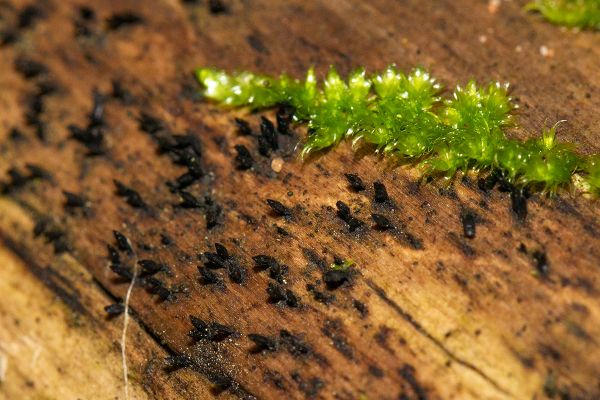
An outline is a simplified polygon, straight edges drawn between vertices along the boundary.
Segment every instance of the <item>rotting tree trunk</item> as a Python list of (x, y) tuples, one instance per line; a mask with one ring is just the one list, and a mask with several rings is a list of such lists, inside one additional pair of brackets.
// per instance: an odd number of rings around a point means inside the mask
[[(125, 266), (146, 258), (169, 266), (150, 279), (139, 279), (130, 300), (134, 320), (129, 344), (132, 395), (160, 398), (204, 398), (209, 394), (247, 398), (430, 399), (454, 398), (525, 399), (551, 397), (600, 398), (600, 334), (598, 202), (564, 194), (554, 199), (532, 196), (524, 223), (512, 215), (508, 193), (480, 190), (471, 178), (460, 179), (448, 187), (439, 182), (421, 184), (415, 169), (399, 168), (345, 146), (301, 164), (293, 151), (301, 131), (281, 138), (282, 149), (266, 158), (258, 154), (255, 138), (239, 136), (232, 118), (245, 117), (257, 132), (260, 116), (224, 110), (199, 101), (190, 71), (198, 65), (300, 75), (313, 63), (321, 73), (332, 63), (344, 73), (362, 64), (371, 71), (395, 62), (403, 71), (422, 64), (449, 85), (472, 78), (509, 80), (513, 85), (523, 129), (514, 133), (523, 138), (562, 118), (560, 137), (581, 144), (582, 152), (598, 151), (598, 111), (600, 107), (598, 34), (565, 32), (521, 11), (521, 2), (505, 2), (493, 13), (484, 1), (234, 1), (226, 12), (210, 13), (205, 3), (169, 1), (98, 1), (82, 12), (74, 0), (41, 3), (40, 16), (14, 32), (18, 40), (0, 46), (0, 165), (5, 183), (0, 212), (0, 237), (7, 260), (17, 258), (63, 302), (71, 312), (92, 326), (55, 325), (69, 347), (68, 337), (88, 336), (89, 346), (113, 343), (103, 383), (117, 386), (121, 318), (105, 319), (99, 309), (125, 295), (129, 282), (110, 271), (106, 244), (116, 245), (112, 230), (118, 230), (130, 240), (136, 255), (119, 254)], [(199, 178), (185, 190), (194, 197), (185, 199), (170, 189), (187, 168), (174, 162), (176, 151), (158, 151), (167, 133), (186, 133), (202, 142), (179, 143), (180, 149), (201, 150)], [(337, 289), (324, 284), (324, 271), (337, 257), (355, 261), (354, 274)], [(233, 258), (201, 280), (198, 268), (206, 261), (198, 255), (215, 251), (214, 243), (222, 243)], [(3, 30), (16, 26), (25, 3), (5, 1), (0, 3)], [(342, 200), (365, 225), (352, 233), (336, 213), (336, 202)], [(269, 255), (289, 269), (287, 274), (256, 269), (252, 256)], [(478, 216), (476, 237), (464, 239), (460, 215), (467, 209)], [(72, 138), (74, 125), (84, 128), (91, 123), (102, 124), (103, 138)], [(249, 148), (255, 164), (248, 171), (236, 168), (236, 144)], [(106, 97), (102, 122), (92, 118), (94, 88)], [(1, 384), (24, 399), (42, 390), (34, 385)], [(375, 180), (384, 183), (392, 201), (380, 205), (372, 200)], [(234, 330), (212, 325), (192, 339), (190, 315)], [(352, 191), (343, 175), (356, 172), (367, 185), (366, 191)], [(374, 230), (371, 213), (384, 214), (397, 229)], [(65, 190), (83, 196), (85, 207), (65, 207)], [(274, 198), (290, 209), (290, 215), (279, 216), (265, 203)], [(116, 195), (115, 179), (138, 192), (144, 204), (125, 192)], [(20, 330), (6, 311), (0, 320), (12, 333)], [(161, 121), (159, 126), (139, 122), (142, 112)], [(2, 297), (2, 310), (14, 308), (10, 291)], [(261, 351), (249, 337), (251, 333), (266, 336)], [(41, 61), (48, 71), (37, 71), (22, 60)], [(52, 177), (30, 170), (27, 163), (43, 167)], [(553, 50), (553, 57), (540, 56), (540, 45)], [(36, 104), (40, 91), (49, 92), (48, 82), (56, 88)], [(279, 173), (271, 167), (275, 158), (284, 163)], [(128, 92), (112, 91), (113, 80)], [(50, 396), (65, 393), (49, 387)], [(131, 11), (142, 20), (122, 16)], [(171, 369), (162, 359), (171, 354)]]

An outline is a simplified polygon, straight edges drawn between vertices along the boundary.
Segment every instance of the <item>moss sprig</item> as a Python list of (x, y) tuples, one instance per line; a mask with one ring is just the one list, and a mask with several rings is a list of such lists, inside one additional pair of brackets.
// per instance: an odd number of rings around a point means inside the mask
[(600, 1), (596, 0), (537, 0), (528, 4), (525, 9), (540, 12), (546, 19), (555, 24), (571, 27), (579, 27), (579, 28), (600, 30)]
[(572, 184), (574, 174), (579, 174), (590, 193), (600, 194), (600, 155), (582, 156), (577, 153), (573, 144), (559, 142), (556, 138), (557, 125), (543, 130), (540, 137), (523, 141), (507, 138), (505, 128), (517, 126), (513, 112), (516, 107), (508, 94), (508, 85), (495, 82), (482, 87), (472, 80), (464, 87), (458, 86), (446, 97), (442, 96), (442, 86), (421, 67), (405, 74), (390, 66), (384, 71), (368, 77), (362, 68), (354, 72), (344, 81), (332, 67), (322, 83), (318, 84), (313, 68), (309, 70), (304, 81), (284, 75), (277, 78), (245, 72), (230, 74), (216, 69), (204, 68), (196, 70), (196, 76), (204, 88), (204, 96), (221, 104), (236, 107), (245, 106), (257, 110), (284, 104), (294, 109), (294, 121), (308, 123), (308, 133), (300, 157), (334, 146), (344, 139), (352, 140), (354, 145), (365, 144), (388, 156), (418, 164), (428, 174), (451, 178), (459, 171), (493, 171), (514, 186), (553, 193)]

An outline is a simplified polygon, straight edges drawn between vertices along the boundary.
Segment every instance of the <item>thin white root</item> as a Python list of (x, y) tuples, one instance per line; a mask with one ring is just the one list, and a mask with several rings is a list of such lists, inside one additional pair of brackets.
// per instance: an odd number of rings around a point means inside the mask
[(128, 375), (128, 371), (126, 351), (126, 340), (127, 330), (129, 322), (129, 304), (132, 291), (135, 283), (137, 272), (137, 260), (134, 260), (133, 276), (127, 291), (124, 303), (124, 312), (123, 327), (121, 341), (121, 350), (122, 362), (124, 385), (124, 396), (125, 400), (129, 400)]

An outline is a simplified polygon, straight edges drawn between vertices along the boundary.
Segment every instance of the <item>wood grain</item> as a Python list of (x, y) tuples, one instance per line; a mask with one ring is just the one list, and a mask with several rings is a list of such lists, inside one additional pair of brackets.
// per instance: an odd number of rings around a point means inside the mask
[[(483, 1), (230, 1), (227, 13), (211, 14), (206, 3), (168, 1), (145, 2), (105, 0), (92, 5), (96, 18), (83, 23), (89, 32), (76, 37), (75, 24), (83, 24), (76, 0), (42, 3), (43, 18), (19, 32), (19, 41), (0, 47), (0, 171), (16, 168), (27, 176), (26, 163), (38, 164), (51, 174), (51, 179), (29, 179), (17, 186), (7, 176), (0, 214), (3, 219), (0, 236), (5, 247), (44, 283), (44, 274), (59, 274), (74, 289), (62, 302), (76, 306), (102, 335), (98, 339), (89, 331), (66, 327), (58, 316), (52, 321), (65, 335), (65, 346), (75, 339), (111, 357), (102, 371), (106, 392), (119, 393), (117, 354), (102, 347), (115, 340), (121, 320), (105, 321), (97, 299), (123, 298), (128, 284), (110, 271), (105, 245), (114, 243), (113, 230), (119, 230), (131, 240), (136, 256), (121, 255), (130, 266), (137, 258), (166, 263), (169, 270), (155, 275), (173, 295), (161, 302), (141, 279), (131, 298), (140, 342), (130, 350), (137, 369), (150, 357), (143, 343), (157, 351), (156, 376), (135, 388), (154, 398), (225, 396), (248, 398), (424, 399), (595, 398), (600, 397), (600, 335), (598, 202), (564, 193), (559, 198), (530, 197), (526, 221), (520, 223), (511, 211), (508, 193), (479, 190), (474, 176), (454, 181), (423, 183), (414, 167), (392, 165), (362, 150), (355, 153), (346, 145), (301, 163), (293, 150), (304, 130), (280, 136), (281, 150), (268, 157), (259, 156), (255, 138), (239, 136), (232, 119), (243, 116), (258, 132), (259, 114), (220, 109), (200, 101), (191, 72), (196, 65), (302, 75), (313, 63), (321, 74), (333, 63), (344, 73), (362, 64), (371, 71), (395, 62), (403, 70), (423, 64), (447, 86), (470, 79), (511, 81), (522, 127), (510, 133), (525, 139), (561, 118), (560, 139), (578, 142), (583, 153), (598, 151), (599, 41), (596, 33), (563, 31), (521, 11), (522, 2), (504, 2), (494, 14)], [(206, 174), (186, 190), (202, 203), (199, 209), (180, 207), (181, 197), (167, 186), (187, 170), (173, 162), (173, 152), (158, 153), (157, 135), (188, 133), (202, 142), (201, 163)], [(217, 242), (223, 244), (248, 274), (243, 284), (235, 283), (225, 270), (216, 270), (223, 286), (201, 283), (198, 268)], [(93, 89), (105, 95), (103, 154), (90, 157), (88, 147), (70, 137), (69, 124), (85, 127), (93, 106)], [(251, 257), (269, 254), (290, 269), (282, 284), (299, 298), (298, 308), (269, 302), (268, 285), (275, 283), (267, 271), (257, 272)], [(236, 332), (222, 341), (192, 340), (189, 315), (231, 327)], [(323, 283), (324, 272), (336, 257), (355, 261), (354, 276), (340, 287), (332, 290)], [(49, 72), (28, 80), (13, 67), (20, 56), (43, 62)], [(115, 193), (114, 178), (137, 190), (148, 208), (134, 208)], [(43, 97), (43, 110), (33, 122), (27, 115), (40, 84), (54, 83), (58, 90)], [(336, 201), (344, 201), (365, 226), (353, 233), (336, 214)], [(33, 235), (33, 223), (46, 219), (62, 234), (58, 244)], [(466, 208), (480, 216), (475, 239), (463, 237), (460, 215)], [(246, 144), (255, 160), (252, 170), (236, 170), (234, 145)], [(24, 2), (1, 2), (3, 28), (14, 26)], [(142, 22), (110, 30), (107, 18), (128, 11), (141, 16)], [(172, 378), (163, 359), (168, 354), (182, 354), (189, 365)], [(142, 112), (159, 119), (164, 128), (154, 137), (139, 128)], [(248, 334), (262, 334), (277, 341), (278, 351), (257, 351)], [(2, 299), (2, 308), (39, 309), (44, 303), (27, 304), (16, 294)], [(83, 195), (88, 204), (83, 210), (65, 207), (63, 190)], [(384, 182), (392, 201), (382, 205), (372, 201), (374, 181)], [(398, 229), (387, 231), (374, 229), (370, 213), (385, 214)], [(357, 172), (369, 188), (353, 193), (342, 174)], [(291, 209), (291, 217), (276, 216), (265, 202), (275, 198)], [(83, 280), (62, 272), (67, 258), (87, 277)], [(131, 93), (131, 99), (111, 96), (114, 79)], [(207, 229), (207, 215), (220, 207), (216, 226)], [(85, 386), (90, 378), (72, 373), (68, 378)], [(273, 158), (281, 158), (283, 166), (279, 173), (270, 168)], [(60, 340), (48, 334), (45, 346), (59, 346)], [(552, 58), (540, 55), (541, 45), (553, 50)], [(31, 279), (22, 288), (11, 291), (35, 290)], [(22, 131), (23, 139), (10, 132), (14, 126)], [(535, 266), (543, 253), (548, 264)], [(18, 386), (22, 394), (36, 389)], [(215, 204), (205, 206), (207, 195)]]

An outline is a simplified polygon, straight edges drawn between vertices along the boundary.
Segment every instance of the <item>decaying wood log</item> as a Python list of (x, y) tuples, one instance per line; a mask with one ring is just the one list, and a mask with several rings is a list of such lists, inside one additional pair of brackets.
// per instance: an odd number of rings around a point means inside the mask
[[(391, 164), (365, 152), (354, 153), (347, 145), (300, 163), (295, 147), (304, 134), (301, 126), (279, 137), (280, 149), (266, 156), (259, 155), (256, 134), (241, 135), (233, 118), (244, 118), (257, 133), (261, 114), (223, 109), (202, 102), (191, 72), (197, 65), (300, 75), (314, 63), (321, 74), (332, 63), (345, 73), (362, 64), (372, 71), (395, 62), (403, 71), (422, 64), (450, 85), (470, 79), (511, 81), (523, 129), (513, 133), (523, 139), (562, 118), (568, 121), (560, 127), (560, 138), (579, 143), (582, 153), (598, 151), (600, 92), (598, 35), (594, 33), (563, 31), (521, 11), (522, 2), (504, 2), (492, 13), (484, 1), (248, 1), (212, 2), (164, 0), (149, 2), (107, 0), (90, 3), (67, 0), (35, 3), (0, 1), (0, 170), (3, 184), (0, 206), (1, 312), (0, 353), (10, 360), (0, 394), (3, 398), (123, 396), (119, 342), (123, 317), (106, 318), (103, 307), (123, 299), (133, 272), (140, 269), (130, 304), (132, 318), (127, 349), (132, 398), (209, 398), (465, 399), (600, 398), (599, 202), (563, 193), (557, 199), (534, 195), (527, 200), (527, 216), (514, 214), (509, 193), (479, 188), (474, 175), (451, 182), (422, 182), (416, 169)], [(45, 378), (7, 348), (26, 332), (55, 357), (42, 356), (52, 374)], [(379, 203), (374, 197), (374, 183), (382, 182), (390, 198)], [(366, 189), (357, 191), (347, 180), (346, 173), (358, 174)], [(351, 259), (351, 269), (332, 274), (330, 264)], [(476, 232), (464, 232), (465, 214)], [(262, 114), (275, 121), (275, 111)]]

